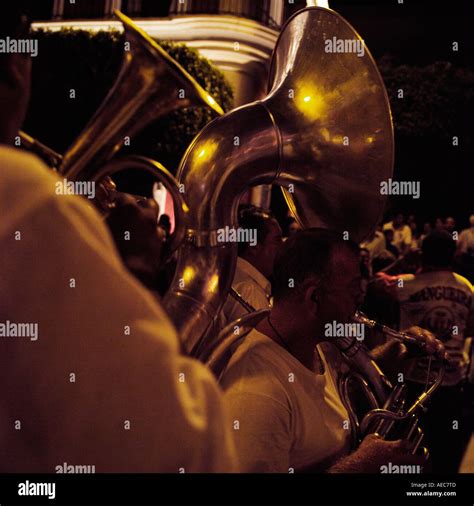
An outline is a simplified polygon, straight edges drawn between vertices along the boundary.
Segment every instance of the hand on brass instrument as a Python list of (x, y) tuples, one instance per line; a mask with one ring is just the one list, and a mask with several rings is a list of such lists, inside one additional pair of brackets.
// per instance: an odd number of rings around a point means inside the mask
[(379, 473), (383, 472), (384, 466), (397, 465), (421, 465), (426, 461), (422, 455), (412, 454), (412, 445), (404, 440), (389, 441), (382, 438), (377, 434), (368, 434), (362, 441), (357, 450), (348, 456), (343, 458), (328, 470), (329, 473)]
[(102, 212), (107, 213), (110, 211), (114, 204), (117, 197), (116, 185), (110, 177), (106, 177), (101, 179), (99, 183), (96, 186), (96, 196), (94, 202), (96, 205)]
[(403, 331), (404, 332), (416, 340), (414, 344), (404, 343), (407, 349), (408, 354), (420, 355), (420, 354), (433, 356), (434, 359), (445, 360), (447, 356), (445, 348), (442, 342), (436, 338), (432, 332), (417, 326), (413, 326)]
[(107, 218), (107, 222), (111, 231), (118, 249), (126, 266), (148, 288), (155, 289), (155, 282), (160, 266), (162, 247), (165, 236), (164, 230), (157, 226), (158, 206), (155, 200), (148, 199), (137, 202), (135, 198), (127, 194), (119, 193), (115, 200), (115, 204)]
[(413, 455), (412, 452), (413, 447), (407, 440), (401, 440), (389, 441), (381, 438), (378, 434), (369, 434), (364, 439), (354, 455), (358, 454), (363, 472), (381, 472), (382, 466), (388, 466), (390, 462), (393, 465), (423, 465), (425, 461), (423, 456), (417, 454)]

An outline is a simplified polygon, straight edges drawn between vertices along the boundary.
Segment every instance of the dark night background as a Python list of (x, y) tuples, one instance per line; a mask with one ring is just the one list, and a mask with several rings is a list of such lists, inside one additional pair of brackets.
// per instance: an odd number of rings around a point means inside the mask
[[(392, 198), (392, 209), (400, 208), (406, 212), (415, 211), (416, 216), (422, 220), (453, 215), (462, 229), (467, 225), (468, 215), (474, 212), (473, 156), (471, 119), (473, 100), (473, 69), (474, 41), (472, 35), (472, 2), (432, 2), (416, 0), (406, 0), (401, 4), (396, 0), (354, 2), (333, 0), (329, 5), (352, 23), (365, 40), (370, 50), (377, 59), (390, 55), (396, 63), (417, 67), (425, 67), (436, 62), (450, 62), (453, 69), (461, 69), (462, 76), (467, 82), (460, 86), (459, 75), (452, 72), (439, 76), (440, 84), (450, 88), (450, 102), (443, 103), (444, 93), (429, 106), (435, 113), (432, 122), (442, 117), (437, 129), (424, 125), (418, 129), (415, 123), (411, 131), (403, 133), (396, 129), (395, 177), (402, 180), (421, 180), (421, 198), (417, 201), (407, 197)], [(404, 114), (408, 99), (405, 89), (405, 99), (399, 100), (391, 96), (392, 113), (397, 124), (397, 114)], [(459, 41), (459, 52), (452, 51), (452, 41)], [(451, 140), (453, 136), (459, 136), (459, 146), (454, 147)], [(432, 97), (428, 95), (425, 100), (431, 101)]]

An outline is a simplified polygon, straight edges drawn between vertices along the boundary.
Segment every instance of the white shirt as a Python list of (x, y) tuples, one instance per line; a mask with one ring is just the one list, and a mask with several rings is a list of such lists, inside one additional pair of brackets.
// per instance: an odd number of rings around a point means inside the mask
[(395, 229), (393, 225), (393, 221), (383, 224), (383, 230), (393, 230), (394, 234), (393, 245), (402, 253), (412, 245), (412, 233), (410, 227), (407, 225), (402, 225), (402, 227)]
[[(417, 325), (434, 333), (438, 339), (444, 342), (451, 364), (446, 369), (443, 385), (455, 385), (466, 376), (469, 358), (468, 353), (468, 343), (465, 338), (471, 337), (474, 330), (474, 289), (468, 280), (458, 274), (448, 271), (435, 271), (399, 277), (403, 280), (403, 286), (397, 286), (392, 289), (400, 307), (400, 328), (404, 329)], [(427, 358), (410, 360), (410, 367), (407, 375), (410, 380), (422, 383), (426, 382), (429, 362)], [(432, 372), (438, 371), (433, 361), (431, 368)]]
[[(251, 264), (243, 258), (239, 257), (237, 259), (236, 269), (232, 286), (239, 294), (242, 298), (257, 310), (266, 309), (270, 309), (271, 286), (270, 281)], [(221, 328), (241, 317), (249, 313), (233, 296), (229, 294), (221, 312), (221, 318), (219, 324)]]
[(471, 251), (471, 254), (474, 254), (474, 227), (472, 227), (462, 231), (459, 236), (458, 241), (458, 249), (459, 253), (466, 253)]
[(80, 197), (55, 195), (56, 177), (37, 158), (18, 150), (0, 145), (0, 322), (38, 323), (38, 339), (0, 337), (1, 366), (0, 371), (0, 438), (2, 450), (0, 472), (53, 472), (58, 464), (95, 465), (96, 472), (168, 472), (231, 471), (235, 469), (234, 448), (223, 407), (222, 396), (210, 372), (196, 361), (180, 355), (176, 332), (162, 309), (153, 298), (123, 267), (107, 229), (95, 210)]
[(383, 233), (377, 230), (371, 240), (365, 241), (360, 244), (360, 248), (366, 248), (369, 252), (371, 260), (375, 258), (385, 251), (385, 238)]
[(338, 395), (336, 385), (321, 351), (325, 374), (316, 374), (305, 367), (285, 349), (257, 330), (253, 330), (243, 340), (234, 353), (223, 375), (221, 382), (231, 414), (241, 469), (245, 472), (289, 472), (290, 467), (296, 471), (311, 465), (319, 465), (324, 470), (349, 451), (349, 430), (344, 430), (344, 421), (348, 420), (348, 415)]

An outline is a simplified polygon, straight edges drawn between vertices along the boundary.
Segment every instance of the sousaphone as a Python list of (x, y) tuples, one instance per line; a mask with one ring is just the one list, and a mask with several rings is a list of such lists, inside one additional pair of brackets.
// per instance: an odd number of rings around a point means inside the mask
[[(178, 173), (179, 182), (184, 185), (187, 204), (191, 210), (186, 243), (180, 248), (177, 268), (172, 285), (164, 300), (165, 306), (181, 335), (188, 350), (195, 349), (212, 324), (230, 289), (235, 269), (237, 244), (219, 242), (219, 229), (237, 226), (237, 209), (240, 197), (251, 185), (274, 184), (281, 186), (292, 211), (303, 227), (324, 227), (346, 232), (354, 241), (361, 241), (372, 231), (383, 212), (386, 197), (380, 194), (380, 183), (392, 176), (394, 146), (392, 121), (386, 89), (373, 58), (361, 38), (350, 24), (334, 11), (321, 8), (306, 8), (293, 15), (283, 27), (272, 56), (268, 95), (263, 99), (236, 109), (208, 124), (193, 141), (181, 162)], [(326, 39), (356, 40), (365, 51), (348, 53), (326, 52)]]

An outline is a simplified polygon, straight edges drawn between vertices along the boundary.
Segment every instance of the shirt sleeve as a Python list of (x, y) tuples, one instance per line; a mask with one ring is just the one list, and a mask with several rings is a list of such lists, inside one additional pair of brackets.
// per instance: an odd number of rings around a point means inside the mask
[[(95, 211), (78, 197), (48, 195), (44, 192), (34, 207), (27, 198), (27, 208), (19, 207), (11, 213), (0, 231), (0, 251), (2, 267), (0, 274), (0, 320), (15, 322), (33, 322), (38, 325), (38, 340), (1, 339), (2, 364), (0, 379), (3, 387), (0, 429), (3, 456), (0, 466), (3, 472), (54, 472), (55, 466), (63, 463), (95, 466), (97, 472), (224, 472), (236, 470), (234, 445), (220, 390), (210, 372), (198, 362), (180, 355), (176, 332), (163, 310), (154, 299), (123, 267), (107, 229)], [(44, 180), (39, 178), (37, 188), (39, 193)]]
[(226, 394), (226, 401), (229, 409), (234, 430), (234, 439), (236, 444), (239, 463), (242, 472), (277, 472), (288, 473), (290, 464), (291, 435), (290, 430), (290, 413), (287, 407), (277, 400), (265, 395), (248, 392), (239, 392), (230, 390)]
[(472, 292), (471, 295), (471, 303), (469, 312), (466, 324), (465, 335), (465, 337), (474, 337), (474, 292)]
[(406, 225), (404, 229), (404, 243), (408, 246), (410, 246), (412, 243), (412, 233), (410, 227)]
[(466, 231), (462, 231), (459, 236), (458, 241), (457, 248), (459, 253), (465, 253), (467, 249), (466, 244), (467, 246), (467, 235)]

